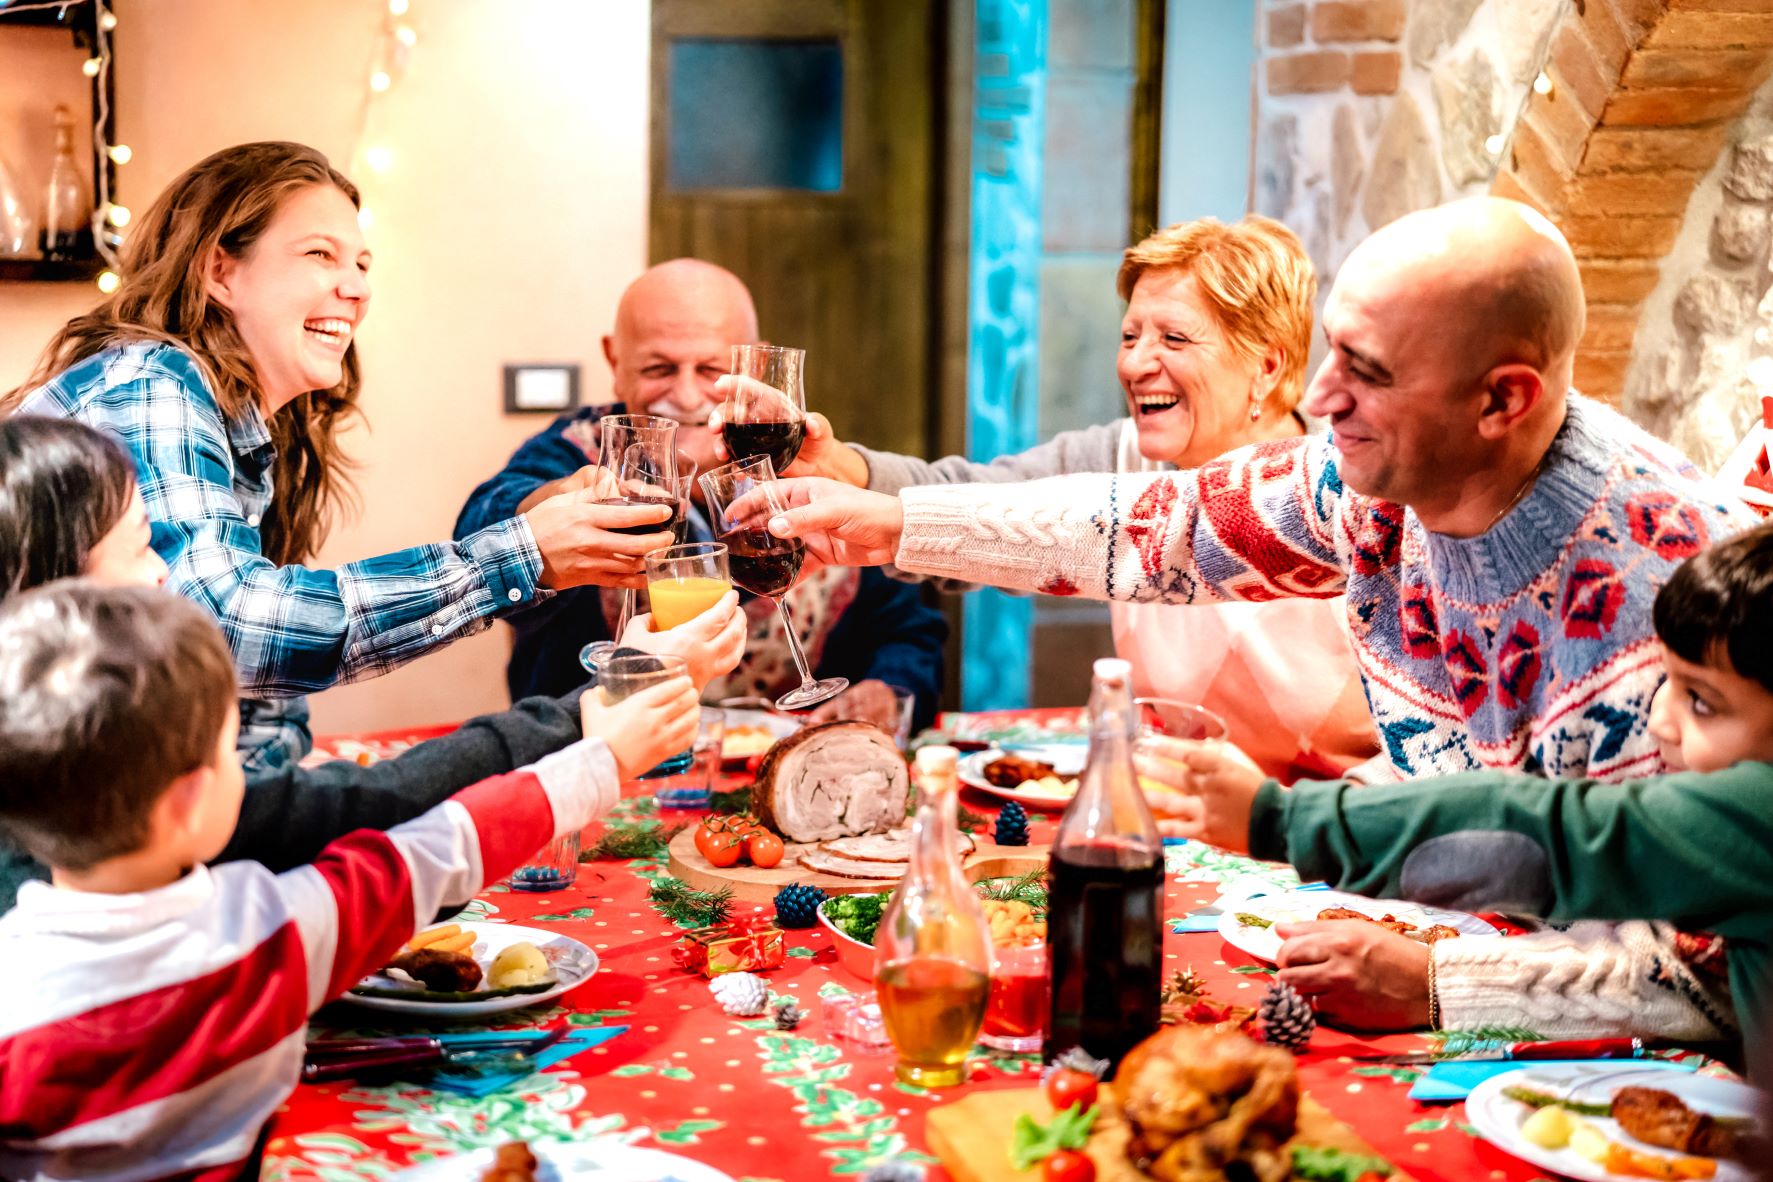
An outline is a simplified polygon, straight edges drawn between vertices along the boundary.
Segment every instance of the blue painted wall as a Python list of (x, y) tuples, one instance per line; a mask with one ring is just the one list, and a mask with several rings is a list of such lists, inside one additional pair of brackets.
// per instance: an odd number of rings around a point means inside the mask
[(1257, 0), (1170, 0), (1167, 6), (1161, 128), (1160, 221), (1166, 225), (1207, 215), (1231, 222), (1246, 213), (1252, 138), (1252, 76), (1255, 68)]

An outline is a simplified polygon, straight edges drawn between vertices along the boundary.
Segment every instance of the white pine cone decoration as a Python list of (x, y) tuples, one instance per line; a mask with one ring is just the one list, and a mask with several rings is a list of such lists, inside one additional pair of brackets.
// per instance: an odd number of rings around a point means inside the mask
[(1305, 1047), (1315, 1030), (1315, 1013), (1306, 999), (1287, 983), (1276, 980), (1260, 1003), (1257, 1021), (1265, 1042), (1297, 1053)]
[(746, 971), (719, 975), (710, 982), (708, 987), (726, 1013), (733, 1016), (757, 1016), (764, 1012), (768, 996), (767, 988), (762, 979)]

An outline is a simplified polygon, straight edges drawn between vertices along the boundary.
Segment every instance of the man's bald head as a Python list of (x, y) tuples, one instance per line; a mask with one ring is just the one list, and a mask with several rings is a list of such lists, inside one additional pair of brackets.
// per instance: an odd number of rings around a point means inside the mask
[(630, 284), (619, 301), (613, 333), (603, 337), (603, 348), (613, 372), (613, 393), (631, 412), (675, 418), (689, 428), (678, 432), (678, 445), (704, 469), (716, 462), (706, 430), (701, 428), (717, 399), (713, 383), (730, 370), (732, 346), (758, 340), (757, 316), (750, 293), (738, 277), (722, 267), (693, 258), (679, 258), (653, 266)]
[(1434, 308), (1443, 330), (1445, 347), (1464, 353), (1464, 376), (1475, 379), (1498, 365), (1521, 362), (1540, 371), (1559, 396), (1568, 384), (1575, 350), (1585, 325), (1585, 299), (1575, 258), (1562, 234), (1547, 218), (1527, 205), (1502, 198), (1475, 197), (1408, 214), (1373, 234), (1352, 253), (1343, 267), (1379, 273)]

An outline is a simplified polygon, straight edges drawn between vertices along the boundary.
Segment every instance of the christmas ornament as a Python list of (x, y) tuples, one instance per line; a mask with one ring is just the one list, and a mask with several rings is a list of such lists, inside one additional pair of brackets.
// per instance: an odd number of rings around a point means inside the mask
[(775, 1023), (779, 1030), (791, 1031), (796, 1029), (806, 1014), (791, 1000), (781, 1002), (775, 1007), (774, 1014)]
[(1297, 1053), (1308, 1043), (1315, 1029), (1315, 1014), (1308, 1001), (1286, 982), (1276, 981), (1263, 998), (1258, 1011), (1257, 1023), (1265, 1042)]
[(1000, 845), (1021, 846), (1028, 844), (1027, 814), (1023, 806), (1014, 801), (1009, 801), (1002, 806), (996, 822), (994, 834), (996, 843)]
[(709, 988), (726, 1014), (738, 1017), (751, 1017), (763, 1014), (767, 1001), (767, 988), (760, 978), (748, 972), (736, 972), (722, 975), (710, 981)]
[(774, 901), (779, 925), (784, 928), (802, 929), (814, 926), (818, 907), (828, 896), (822, 888), (804, 884), (792, 884), (785, 887), (776, 894)]

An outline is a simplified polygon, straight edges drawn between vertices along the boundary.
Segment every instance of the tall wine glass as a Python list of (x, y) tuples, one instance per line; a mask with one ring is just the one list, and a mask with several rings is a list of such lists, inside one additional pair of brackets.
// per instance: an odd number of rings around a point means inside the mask
[(727, 450), (735, 460), (767, 455), (778, 474), (786, 469), (799, 453), (805, 436), (804, 349), (767, 345), (739, 345), (732, 348), (732, 373), (742, 379), (724, 404), (722, 436)]
[[(659, 416), (633, 415), (609, 415), (600, 420), (602, 435), (599, 464), (614, 476), (618, 492), (599, 503), (620, 505), (661, 504), (671, 509), (672, 515), (663, 522), (622, 528), (611, 531), (635, 535), (667, 531), (680, 539), (679, 524), (686, 513), (679, 494), (675, 436), (678, 426), (677, 421)], [(615, 636), (618, 642), (634, 613), (634, 590), (625, 588)]]
[[(796, 581), (805, 553), (802, 540), (776, 538), (767, 529), (769, 519), (784, 511), (776, 490), (774, 468), (768, 456), (756, 456), (725, 465), (699, 477), (718, 541), (726, 544), (731, 581), (752, 593), (772, 599), (777, 606), (802, 685), (776, 699), (777, 706), (785, 710), (802, 710), (834, 697), (850, 685), (845, 678), (814, 679), (783, 597)], [(745, 508), (734, 512), (741, 501)]]

